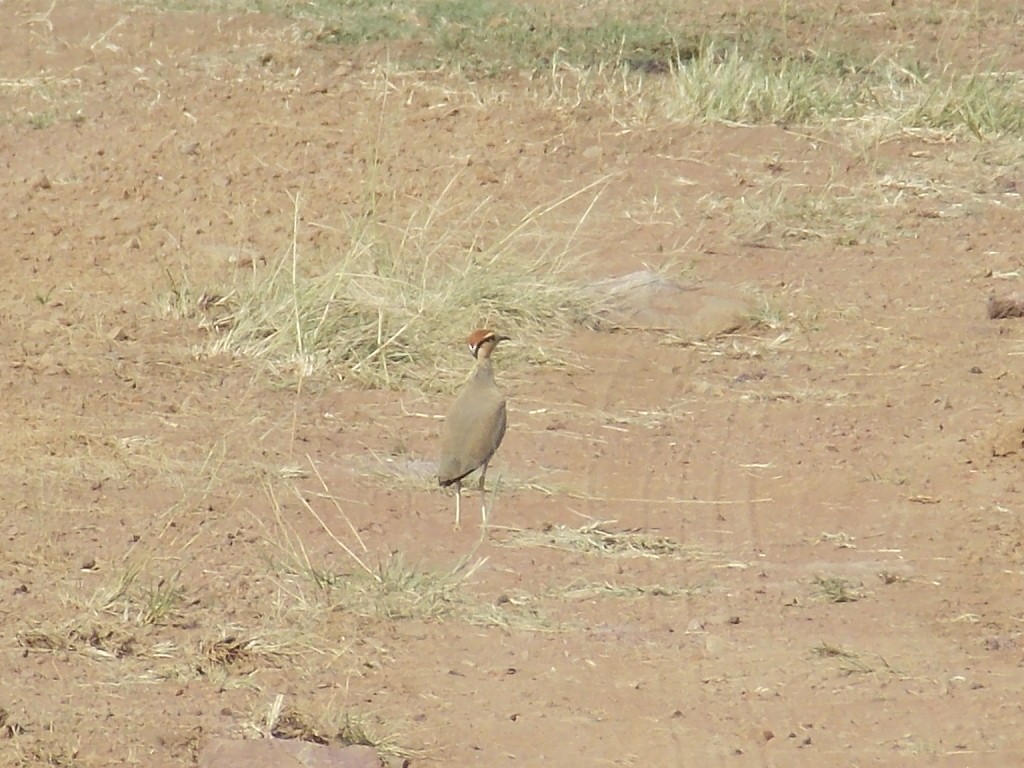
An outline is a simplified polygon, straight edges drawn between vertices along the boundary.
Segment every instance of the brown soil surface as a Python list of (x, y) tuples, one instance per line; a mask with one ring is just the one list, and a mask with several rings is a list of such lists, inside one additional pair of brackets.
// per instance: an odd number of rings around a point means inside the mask
[[(0, 4), (0, 89), (4, 288), (0, 293), (4, 430), (0, 484), (0, 760), (2, 764), (190, 766), (207, 738), (258, 737), (279, 694), (286, 714), (277, 731), (332, 736), (347, 713), (412, 751), (411, 765), (1014, 765), (1024, 756), (1024, 526), (1023, 325), (986, 319), (987, 296), (1015, 289), (1024, 241), (1019, 192), (1024, 166), (972, 140), (903, 137), (868, 155), (799, 130), (624, 121), (609, 105), (538, 96), (546, 86), (522, 76), (486, 81), (380, 65), (385, 52), (317, 44), (308, 24), (253, 14), (202, 14), (67, 0)], [(475, 493), (467, 494), (468, 525), (453, 533), (451, 497), (401, 472), (434, 458), (447, 395), (371, 390), (324, 380), (277, 387), (249, 360), (195, 355), (208, 336), (196, 319), (165, 311), (172, 289), (200, 292), (276, 262), (290, 246), (297, 195), (300, 250), (327, 252), (376, 194), (382, 221), (400, 228), (423, 203), (464, 211), (485, 203), (481, 237), (596, 181), (602, 191), (573, 242), (587, 274), (608, 278), (679, 258), (714, 295), (752, 295), (775, 311), (758, 330), (683, 345), (672, 333), (635, 330), (519, 340), (495, 359), (510, 400), (509, 430), (490, 477), (503, 476), (487, 541), (478, 543)], [(1024, 27), (1014, 3), (991, 2), (967, 19), (902, 3), (853, 2), (843, 12), (849, 37), (962, 65), (999, 50), (1010, 67), (1024, 62)], [(737, 237), (725, 206), (769, 183), (884, 191), (858, 235)], [(430, 574), (479, 564), (451, 594), (463, 611), (402, 618), (345, 609), (315, 583), (361, 577), (342, 542), (373, 570), (382, 562)], [(566, 552), (537, 539), (597, 521), (652, 548), (642, 553)], [(594, 197), (584, 195), (544, 219), (552, 233), (569, 235)], [(478, 320), (470, 309), (451, 320), (452, 366), (468, 365), (459, 341)], [(683, 3), (706, 26), (742, 23), (735, 12)], [(789, 33), (814, 40), (814, 2)], [(571, 355), (565, 367), (536, 363), (559, 344)], [(828, 599), (840, 579), (853, 600)]]

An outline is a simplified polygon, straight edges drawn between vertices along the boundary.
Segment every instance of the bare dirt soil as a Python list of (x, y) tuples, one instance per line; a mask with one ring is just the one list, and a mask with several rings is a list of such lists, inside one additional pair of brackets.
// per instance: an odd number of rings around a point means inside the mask
[[(624, 120), (630, 103), (576, 102), (523, 74), (488, 80), (384, 66), (385, 48), (348, 49), (317, 42), (310, 23), (269, 16), (31, 0), (0, 5), (0, 140), (4, 286), (0, 294), (2, 437), (0, 444), (0, 763), (14, 765), (192, 765), (207, 738), (334, 737), (363, 727), (413, 765), (1015, 765), (1024, 754), (1024, 523), (1022, 517), (1024, 325), (985, 318), (988, 295), (1017, 287), (1024, 239), (1019, 195), (1024, 164), (975, 139), (902, 136), (866, 154), (807, 130)], [(553, 235), (574, 236), (582, 275), (607, 278), (676, 259), (694, 281), (749, 296), (764, 317), (751, 331), (682, 344), (672, 333), (638, 330), (521, 338), (495, 356), (510, 401), (509, 432), (494, 463), (493, 529), (481, 543), (470, 493), (468, 525), (453, 532), (451, 497), (401, 469), (434, 460), (448, 394), (365, 388), (323, 377), (287, 387), (244, 358), (196, 354), (212, 333), (179, 304), (277, 263), (296, 235), (299, 252), (330, 252), (375, 195), (381, 222), (401, 229), (417, 209), (483, 210), (480, 238), (597, 181), (598, 186), (544, 218)], [(1024, 23), (1011, 2), (946, 13), (914, 4), (853, 2), (841, 12), (847, 38), (962, 64), (1000, 49), (1009, 67), (1024, 62)], [(770, 219), (753, 238), (738, 231), (729, 205), (769, 183), (834, 191), (864, 222), (844, 229), (845, 217), (786, 229)], [(743, 9), (688, 3), (681, 10), (709, 26), (743, 24)], [(483, 317), (470, 307), (451, 321), (452, 367), (469, 366), (460, 341)], [(809, 3), (788, 33), (811, 42), (832, 5)], [(589, 551), (559, 547), (560, 536), (601, 523)]]

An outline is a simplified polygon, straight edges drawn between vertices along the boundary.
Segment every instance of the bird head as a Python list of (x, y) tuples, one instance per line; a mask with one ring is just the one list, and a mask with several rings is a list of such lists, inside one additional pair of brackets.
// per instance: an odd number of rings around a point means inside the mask
[(497, 334), (494, 331), (485, 329), (478, 329), (469, 335), (467, 341), (470, 351), (474, 358), (488, 358), (496, 345), (502, 341), (510, 340), (510, 337)]

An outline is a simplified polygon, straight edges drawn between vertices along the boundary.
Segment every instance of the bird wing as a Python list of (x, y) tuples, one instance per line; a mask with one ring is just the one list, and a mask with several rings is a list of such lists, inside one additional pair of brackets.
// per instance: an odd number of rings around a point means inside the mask
[(458, 399), (445, 421), (438, 475), (439, 483), (444, 486), (457, 482), (489, 461), (502, 441), (507, 425), (506, 402), (499, 392), (495, 397), (476, 397), (471, 400)]

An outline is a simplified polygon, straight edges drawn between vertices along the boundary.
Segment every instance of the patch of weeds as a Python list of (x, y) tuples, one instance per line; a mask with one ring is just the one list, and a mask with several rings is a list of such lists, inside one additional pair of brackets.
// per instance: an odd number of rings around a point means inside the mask
[(860, 655), (837, 646), (823, 642), (811, 649), (812, 653), (820, 658), (832, 659), (838, 662), (840, 672), (846, 675), (859, 674), (869, 674), (875, 671), (875, 668), (865, 662)]
[(815, 595), (820, 598), (832, 603), (842, 603), (855, 602), (862, 596), (854, 590), (846, 579), (835, 577), (815, 577), (813, 582), (817, 589)]
[(736, 241), (749, 245), (775, 248), (791, 240), (825, 240), (840, 246), (852, 246), (868, 240), (879, 227), (876, 214), (883, 202), (879, 195), (871, 196), (868, 189), (849, 189), (830, 183), (818, 188), (810, 188), (780, 180), (774, 180), (735, 199), (706, 198), (703, 202), (709, 212), (724, 209), (729, 218), (729, 233)]
[(574, 262), (568, 255), (570, 243), (543, 243), (542, 217), (586, 190), (535, 210), (489, 245), (477, 244), (467, 250), (459, 238), (476, 226), (470, 221), (443, 222), (435, 207), (424, 208), (402, 231), (389, 233), (366, 220), (351, 222), (347, 253), (323, 255), (319, 268), (298, 253), (297, 230), (290, 250), (277, 264), (242, 277), (227, 290), (177, 293), (178, 298), (164, 304), (182, 314), (180, 297), (218, 296), (213, 305), (196, 304), (191, 311), (212, 336), (200, 353), (251, 358), (266, 363), (271, 373), (288, 380), (328, 373), (355, 384), (377, 388), (420, 387), (428, 390), (454, 386), (461, 377), (440, 369), (457, 353), (462, 354), (461, 333), (453, 334), (450, 318), (468, 314), (465, 330), (483, 326), (515, 330), (518, 338), (544, 337), (579, 326), (598, 326), (606, 298), (569, 276)]
[(384, 41), (398, 41), (414, 39), (420, 26), (416, 4), (408, 0), (333, 0), (326, 2), (319, 0), (305, 5), (306, 9), (324, 21), (324, 26), (316, 35), (317, 42), (345, 45), (354, 45)]
[(785, 325), (785, 311), (773, 301), (769, 296), (762, 294), (758, 299), (757, 303), (747, 318), (748, 330), (755, 330), (772, 331), (782, 329)]
[(379, 718), (347, 709), (329, 710), (319, 715), (311, 713), (302, 708), (284, 705), (284, 696), (277, 695), (266, 717), (266, 726), (260, 729), (268, 737), (306, 741), (323, 745), (349, 746), (358, 745), (373, 747), (382, 758), (406, 760), (421, 756), (418, 751), (402, 746), (400, 734), (386, 732)]
[(463, 611), (463, 617), (468, 623), (479, 626), (494, 626), (512, 630), (522, 630), (534, 632), (557, 632), (567, 628), (547, 616), (538, 606), (536, 597), (524, 592), (516, 592), (509, 594), (503, 594), (495, 602), (479, 605), (466, 605)]
[(461, 69), (475, 75), (489, 76), (512, 70), (547, 69), (558, 59), (572, 67), (608, 66), (644, 73), (667, 73), (696, 51), (696, 36), (666, 23), (656, 23), (640, 18), (640, 14), (563, 21), (548, 10), (509, 0), (443, 0), (375, 2), (371, 0), (344, 0), (340, 2), (312, 2), (303, 10), (325, 22), (316, 39), (321, 42), (354, 45), (368, 42), (399, 41), (409, 44), (403, 54), (417, 65), (435, 67), (439, 65)]
[(220, 292), (214, 289), (198, 290), (193, 287), (187, 275), (177, 278), (167, 271), (169, 289), (158, 297), (155, 305), (162, 315), (175, 319), (203, 318), (203, 327), (208, 330), (215, 331), (227, 325), (227, 321), (222, 319), (229, 315), (233, 297), (230, 291)]
[(272, 641), (262, 637), (239, 634), (226, 634), (214, 640), (201, 642), (198, 651), (207, 664), (234, 669), (256, 669), (268, 666), (278, 666), (285, 657), (296, 655), (294, 649), (287, 643)]
[(840, 531), (838, 532), (822, 532), (818, 539), (819, 543), (829, 543), (840, 549), (857, 549), (854, 537), (844, 532)]
[(675, 74), (666, 103), (668, 115), (676, 119), (700, 122), (726, 122), (746, 124), (808, 123), (848, 115), (864, 97), (867, 86), (857, 65), (848, 60), (829, 54), (791, 56), (760, 48), (743, 49), (738, 45), (708, 44), (681, 66)]
[(150, 583), (141, 583), (145, 567), (140, 563), (126, 563), (116, 583), (97, 591), (90, 602), (94, 610), (121, 615), (124, 621), (130, 621), (140, 625), (161, 625), (175, 615), (184, 597), (184, 592), (178, 583), (179, 573), (157, 577)]
[(563, 598), (573, 600), (585, 600), (597, 598), (618, 598), (631, 599), (651, 597), (673, 597), (693, 595), (699, 589), (695, 587), (676, 587), (660, 585), (622, 585), (605, 582), (576, 582), (553, 591), (553, 593)]
[(47, 738), (50, 734), (44, 735), (40, 734), (27, 740), (27, 744), (22, 742), (23, 737), (19, 739), (16, 748), (17, 756), (13, 765), (19, 768), (38, 768), (38, 766), (48, 766), (52, 768), (76, 768), (82, 764), (79, 758), (79, 750), (76, 745), (56, 743), (53, 738)]
[(34, 293), (34, 298), (40, 305), (45, 306), (49, 305), (54, 292), (56, 289), (55, 285), (46, 290), (38, 289)]
[(905, 132), (922, 131), (963, 133), (980, 137), (1024, 134), (1024, 76), (992, 60), (967, 73), (949, 68), (934, 72), (919, 64), (903, 65), (896, 61), (880, 59), (862, 61), (833, 52), (784, 53), (769, 45), (723, 45), (711, 42), (680, 66), (665, 97), (665, 112), (671, 118), (694, 122), (722, 122), (752, 125), (763, 124), (837, 125), (841, 120), (857, 131), (873, 131), (876, 141)]
[(450, 571), (427, 571), (406, 565), (402, 556), (393, 555), (379, 565), (371, 574), (359, 573), (340, 581), (333, 594), (335, 609), (365, 617), (393, 620), (406, 619), (439, 619), (460, 614), (466, 601), (459, 592), (462, 585), (483, 562), (470, 565), (462, 561)]
[(163, 623), (170, 617), (174, 615), (183, 598), (184, 592), (177, 584), (177, 575), (169, 579), (161, 577), (153, 585), (142, 588), (138, 621), (143, 624), (149, 624), (158, 625)]
[(40, 130), (48, 128), (54, 125), (57, 120), (57, 113), (53, 110), (46, 110), (40, 112), (30, 113), (27, 118), (27, 122), (33, 129)]
[(680, 556), (686, 553), (685, 547), (672, 538), (635, 530), (623, 531), (611, 531), (606, 528), (615, 521), (596, 521), (575, 529), (560, 525), (549, 525), (539, 531), (515, 529), (509, 529), (509, 535), (496, 543), (508, 547), (542, 547), (612, 557), (649, 557)]
[[(276, 529), (264, 525), (267, 538), (284, 557), (276, 566), (288, 572), (291, 578), (279, 581), (280, 588), (303, 609), (324, 608), (373, 619), (398, 620), (432, 620), (455, 619), (478, 625), (498, 626), (535, 631), (551, 630), (554, 624), (533, 605), (533, 599), (505, 599), (491, 605), (482, 605), (464, 593), (463, 587), (486, 562), (486, 558), (473, 560), (471, 555), (461, 559), (449, 570), (425, 570), (407, 564), (402, 555), (394, 553), (374, 567), (368, 566), (365, 557), (366, 547), (342, 509), (337, 507), (337, 516), (345, 520), (363, 553), (363, 558), (329, 529), (322, 518), (297, 489), (293, 489), (297, 498), (339, 548), (345, 552), (356, 567), (353, 573), (337, 573), (318, 564), (310, 555), (300, 536), (286, 522), (274, 488), (268, 484), (266, 488), (277, 522)], [(316, 591), (314, 599), (307, 598), (302, 582), (311, 581)], [(335, 499), (314, 465), (310, 464), (324, 488), (324, 496)]]
[(996, 65), (990, 70), (963, 74), (947, 70), (937, 73), (930, 73), (922, 67), (894, 68), (890, 76), (890, 94), (895, 122), (907, 129), (954, 131), (965, 129), (978, 138), (992, 136), (1021, 135), (1024, 131), (1024, 78), (1020, 72), (1009, 71)]
[(72, 653), (77, 653), (101, 660), (118, 659), (140, 655), (138, 640), (135, 635), (119, 627), (104, 626), (99, 623), (91, 624), (72, 623), (55, 626), (40, 625), (18, 632), (16, 636), (18, 644), (27, 651), (42, 651)]
[(680, 60), (692, 56), (695, 49), (695, 38), (667, 27), (627, 18), (605, 18), (592, 23), (574, 25), (562, 23), (553, 16), (526, 5), (500, 0), (433, 0), (423, 6), (429, 37), (441, 61), (484, 74), (493, 74), (510, 69), (547, 69), (558, 59), (573, 67), (593, 67), (605, 65), (646, 73), (666, 73), (677, 67)]

